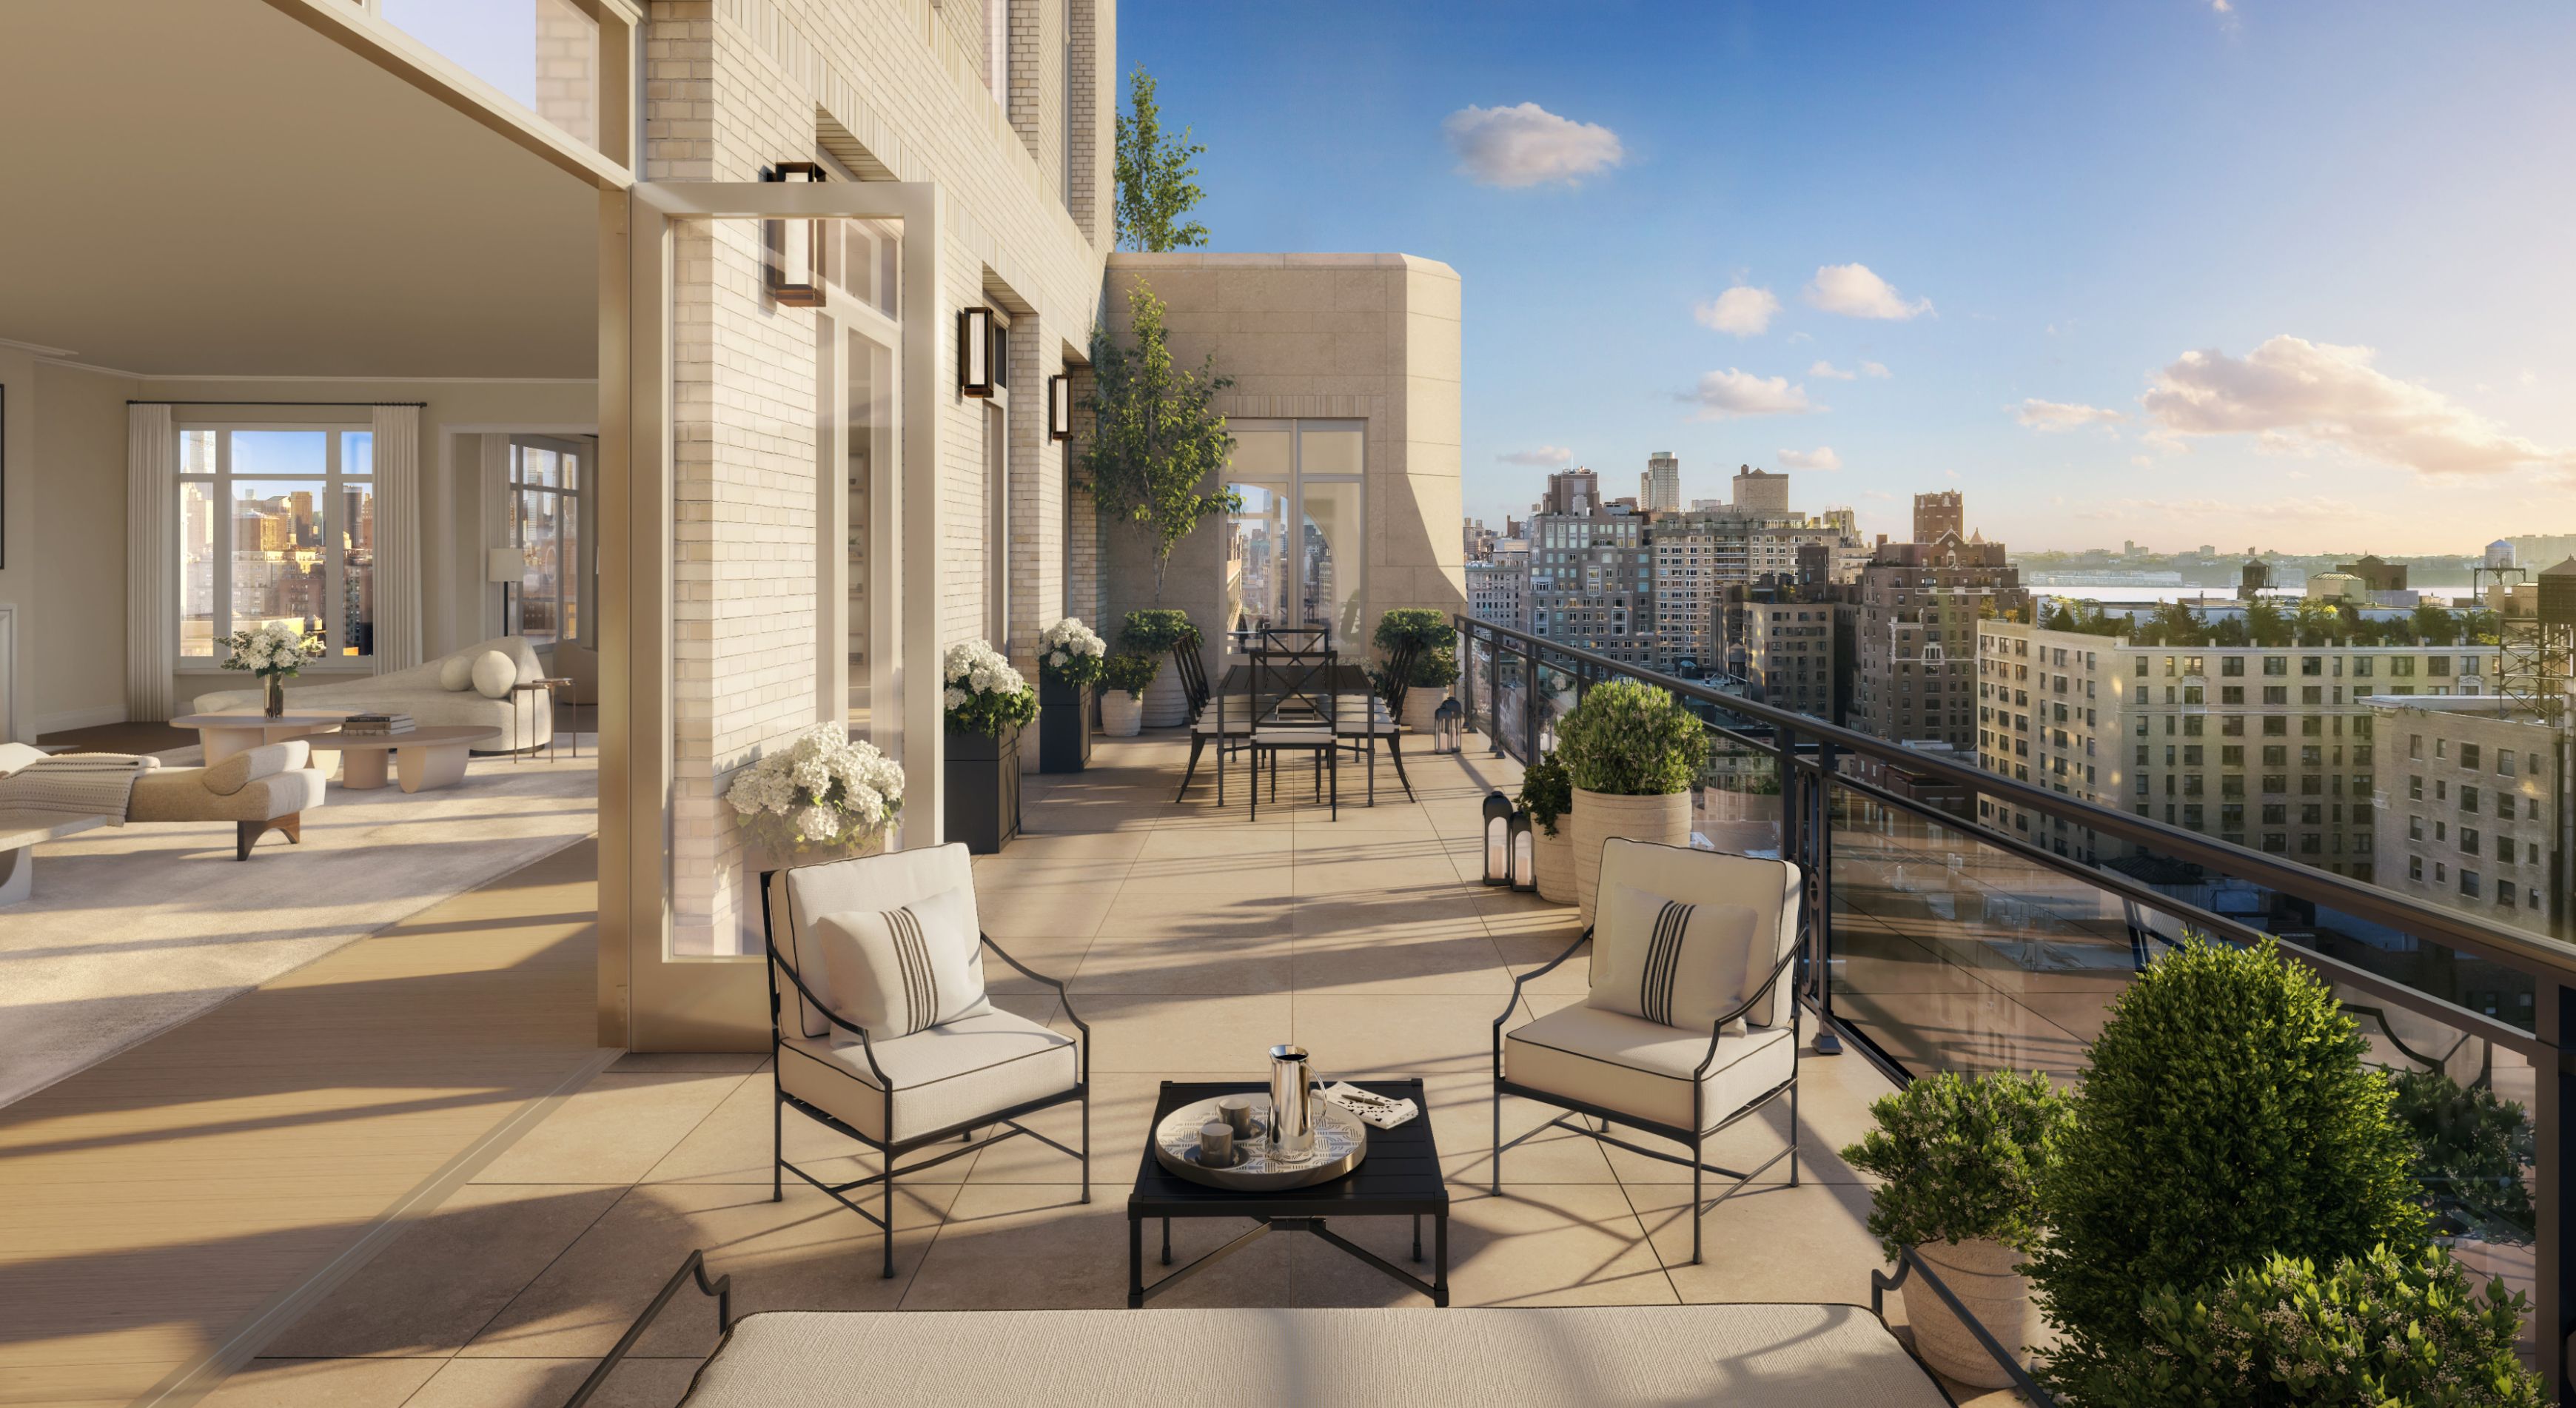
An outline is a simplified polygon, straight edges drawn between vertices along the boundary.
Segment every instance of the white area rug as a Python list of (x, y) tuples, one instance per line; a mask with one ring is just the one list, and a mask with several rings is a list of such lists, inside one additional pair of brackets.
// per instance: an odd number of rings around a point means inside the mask
[(558, 761), (475, 758), (458, 787), (406, 795), (397, 787), (353, 792), (332, 784), (324, 806), (304, 814), (300, 846), (274, 833), (263, 837), (247, 862), (236, 861), (233, 823), (135, 825), (91, 831), (38, 848), (30, 901), (0, 910), (0, 1105), (5, 1105), (357, 939), (586, 836), (596, 828), (596, 762), (589, 756)]

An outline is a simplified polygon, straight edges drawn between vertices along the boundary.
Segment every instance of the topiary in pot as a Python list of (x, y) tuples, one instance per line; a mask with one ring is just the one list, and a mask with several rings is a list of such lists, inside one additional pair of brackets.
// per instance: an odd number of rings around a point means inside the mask
[(2142, 1340), (2135, 1352), (2091, 1363), (2080, 1381), (2064, 1385), (2085, 1408), (2200, 1408), (2200, 1404), (2343, 1408), (2347, 1405), (2421, 1405), (2425, 1408), (2538, 1408), (2546, 1401), (2539, 1376), (2523, 1366), (2516, 1349), (2529, 1303), (2496, 1280), (2474, 1293), (2460, 1264), (2437, 1247), (2402, 1255), (2382, 1245), (2319, 1270), (2313, 1260), (2273, 1255), (2188, 1298), (2166, 1287), (2146, 1296), (2140, 1313)]
[[(1455, 652), (1456, 628), (1447, 614), (1430, 608), (1402, 608), (1384, 613), (1372, 636), (1373, 644), (1387, 655), (1390, 670), (1394, 654), (1409, 646), (1415, 652), (1405, 679), (1404, 723), (1419, 734), (1430, 731), (1432, 714), (1458, 675)], [(1380, 695), (1392, 699), (1394, 682), (1385, 670), (1375, 671)]]
[[(2029, 1343), (2029, 1292), (2018, 1263), (2038, 1242), (2037, 1184), (2049, 1141), (2068, 1113), (2070, 1102), (2044, 1074), (1999, 1071), (1971, 1078), (1945, 1072), (1920, 1078), (1872, 1104), (1876, 1128), (1842, 1152), (1849, 1165), (1886, 1180), (1875, 1190), (1869, 1227), (1894, 1263), (1911, 1247), (2002, 1346), (2015, 1351)], [(1934, 1370), (1973, 1387), (2006, 1388), (2012, 1380), (1935, 1292), (1909, 1284), (1901, 1292), (1919, 1356)]]
[(1708, 752), (1705, 728), (1666, 690), (1634, 681), (1614, 680), (1592, 686), (1557, 724), (1558, 750), (1568, 767), (1573, 791), (1573, 836), (1577, 901), (1583, 923), (1591, 923), (1603, 845), (1613, 836), (1660, 844), (1688, 845), (1691, 826), (1690, 788)]
[(2325, 1260), (2362, 1255), (2383, 1242), (2411, 1253), (2424, 1242), (2425, 1221), (2410, 1174), (2412, 1140), (2390, 1115), (2390, 1085), (2362, 1063), (2365, 1042), (2325, 985), (2268, 941), (2256, 948), (2221, 947), (2196, 936), (2146, 969), (2114, 1003), (2040, 1186), (2051, 1235), (2032, 1261), (2042, 1308), (2061, 1336), (2048, 1372), (2062, 1384), (2074, 1384), (2137, 1348), (2148, 1329), (2140, 1315), (2141, 1295), (2167, 1287), (2182, 1297), (2276, 1254)]
[(1140, 731), (1142, 712), (1142, 697), (1158, 676), (1162, 661), (1156, 656), (1130, 652), (1109, 656), (1102, 666), (1100, 699), (1104, 734), (1115, 737), (1133, 737)]
[[(1125, 616), (1120, 640), (1126, 650), (1160, 657), (1182, 648), (1197, 649), (1204, 637), (1182, 610), (1157, 608), (1132, 611)], [(1171, 727), (1187, 720), (1188, 707), (1177, 672), (1170, 676), (1158, 676), (1143, 697), (1143, 725), (1149, 727)]]
[(1559, 904), (1575, 903), (1571, 811), (1573, 800), (1571, 774), (1555, 752), (1548, 752), (1525, 769), (1517, 802), (1532, 820), (1533, 866), (1536, 889), (1543, 898)]

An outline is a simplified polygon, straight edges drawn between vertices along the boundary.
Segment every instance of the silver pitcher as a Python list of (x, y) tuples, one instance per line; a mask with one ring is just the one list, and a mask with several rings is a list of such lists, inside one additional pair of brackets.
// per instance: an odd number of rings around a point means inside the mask
[(1270, 1087), (1271, 1116), (1265, 1141), (1270, 1156), (1290, 1160), (1306, 1158), (1315, 1147), (1312, 1104), (1314, 1079), (1307, 1051), (1299, 1045), (1283, 1044), (1270, 1049), (1272, 1064)]

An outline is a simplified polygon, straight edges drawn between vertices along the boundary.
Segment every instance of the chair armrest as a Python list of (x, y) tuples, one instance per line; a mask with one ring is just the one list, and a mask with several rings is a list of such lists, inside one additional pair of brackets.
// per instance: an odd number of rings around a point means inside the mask
[(1076, 1027), (1081, 1036), (1084, 1083), (1088, 1085), (1089, 1028), (1073, 1009), (1065, 982), (1037, 972), (1018, 961), (985, 933), (979, 932), (979, 940), (1023, 976), (1051, 987), (1056, 991), (1067, 1017)]
[(1794, 946), (1775, 966), (1761, 986), (1726, 1013), (1714, 1020), (1710, 1048), (1693, 1075), (1695, 1079), (1703, 1078), (1715, 1056), (1726, 1026), (1744, 1016), (1770, 993), (1800, 953)]
[(1528, 982), (1545, 975), (1564, 963), (1593, 938), (1594, 926), (1587, 926), (1573, 944), (1555, 958), (1538, 968), (1515, 978), (1510, 999), (1493, 1024), (1498, 1049), (1502, 1024), (1508, 1020), (1514, 1007), (1518, 1006), (1523, 986)]
[[(786, 974), (796, 992), (822, 1014), (831, 1025), (857, 1034), (861, 1041), (863, 1052), (881, 1090), (891, 1091), (895, 1088), (875, 1058), (870, 1035), (865, 1027), (841, 1015), (811, 991), (793, 966), (784, 960), (773, 945), (767, 957), (775, 970)], [(777, 1021), (777, 1013), (773, 1009), (773, 1027)]]

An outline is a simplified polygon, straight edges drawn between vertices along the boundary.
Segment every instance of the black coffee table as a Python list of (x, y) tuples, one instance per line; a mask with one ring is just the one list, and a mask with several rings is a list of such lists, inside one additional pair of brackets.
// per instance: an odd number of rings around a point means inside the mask
[[(1447, 1307), (1448, 1196), (1441, 1173), (1422, 1080), (1352, 1082), (1361, 1088), (1397, 1099), (1411, 1099), (1421, 1113), (1398, 1129), (1369, 1129), (1370, 1147), (1361, 1164), (1348, 1175), (1313, 1186), (1276, 1192), (1239, 1192), (1185, 1180), (1161, 1167), (1149, 1140), (1128, 1206), (1130, 1271), (1127, 1305), (1133, 1309), (1273, 1231), (1307, 1232)], [(1162, 1265), (1171, 1265), (1170, 1225), (1173, 1218), (1250, 1218), (1257, 1225), (1217, 1249), (1148, 1286), (1144, 1281), (1143, 1228), (1148, 1218), (1162, 1219)], [(1330, 1230), (1329, 1217), (1410, 1216), (1413, 1220), (1413, 1262), (1422, 1262), (1422, 1218), (1434, 1219), (1435, 1275), (1429, 1283)], [(1267, 1094), (1264, 1082), (1163, 1082), (1153, 1125), (1179, 1107), (1236, 1093)]]

